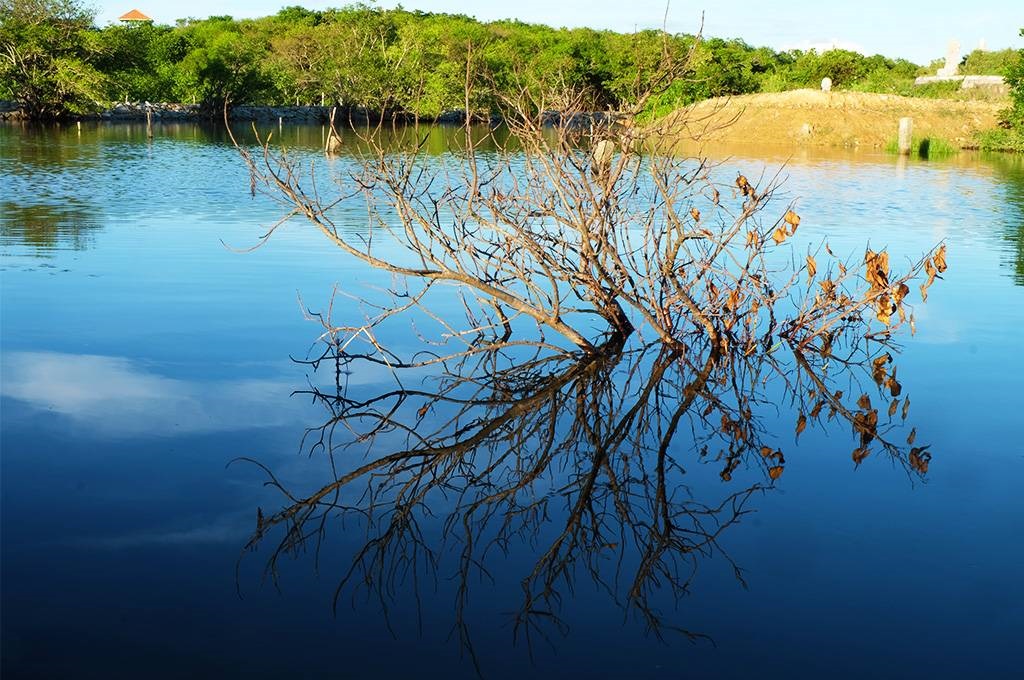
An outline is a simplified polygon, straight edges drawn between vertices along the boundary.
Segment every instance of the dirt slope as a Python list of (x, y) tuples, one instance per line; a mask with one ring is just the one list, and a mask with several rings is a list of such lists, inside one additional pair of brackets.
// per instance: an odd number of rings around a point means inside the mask
[(899, 117), (912, 116), (914, 137), (940, 137), (959, 146), (969, 144), (976, 131), (995, 126), (1004, 103), (988, 101), (965, 101), (917, 98), (870, 93), (830, 92), (806, 89), (780, 93), (757, 94), (707, 100), (669, 115), (664, 121), (668, 134), (682, 141), (741, 143), (772, 143), (790, 145), (865, 147), (882, 147), (896, 136)]

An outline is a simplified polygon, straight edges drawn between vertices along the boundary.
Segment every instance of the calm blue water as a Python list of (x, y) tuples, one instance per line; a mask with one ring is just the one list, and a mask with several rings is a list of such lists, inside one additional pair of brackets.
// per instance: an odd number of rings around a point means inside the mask
[[(300, 444), (305, 430), (327, 419), (323, 406), (293, 392), (331, 379), (291, 360), (306, 356), (321, 328), (303, 317), (303, 308), (323, 310), (336, 283), (356, 292), (390, 281), (355, 264), (302, 224), (287, 225), (258, 250), (242, 253), (280, 214), (266, 197), (250, 198), (247, 173), (220, 132), (192, 126), (167, 126), (148, 144), (140, 126), (90, 126), (41, 130), (0, 127), (0, 410), (2, 469), (2, 658), (4, 677), (406, 677), (472, 677), (475, 669), (454, 631), (452, 568), (415, 590), (411, 571), (400, 573), (385, 604), (365, 590), (345, 591), (335, 611), (331, 602), (347, 556), (365, 543), (365, 526), (337, 523), (326, 533), (318, 566), (313, 549), (282, 561), (277, 587), (262, 574), (273, 544), (243, 553), (260, 511), (275, 512), (284, 502), (257, 466), (227, 463), (241, 455), (258, 460), (290, 487), (314, 489), (331, 480), (325, 460)], [(580, 568), (559, 588), (566, 629), (528, 647), (509, 625), (536, 545), (511, 546), (486, 564), (492, 578), (473, 578), (465, 619), (486, 677), (554, 676), (573, 677), (1010, 677), (1019, 672), (1024, 596), (1018, 577), (1024, 562), (1024, 449), (1019, 436), (1024, 338), (1024, 158), (963, 154), (949, 161), (904, 163), (884, 155), (820, 152), (788, 158), (770, 150), (734, 150), (721, 172), (757, 176), (785, 164), (784, 198), (799, 198), (801, 244), (827, 239), (834, 251), (859, 254), (866, 244), (889, 247), (895, 260), (918, 255), (945, 238), (950, 269), (916, 312), (918, 333), (902, 337), (899, 377), (913, 402), (913, 425), (935, 456), (922, 479), (880, 455), (854, 467), (848, 433), (810, 427), (794, 444), (791, 413), (781, 406), (774, 435), (786, 448), (786, 472), (774, 488), (752, 494), (743, 520), (724, 531), (678, 602), (656, 588), (651, 602), (676, 624), (714, 639), (656, 638)], [(739, 490), (693, 459), (688, 493), (707, 504)], [(284, 141), (300, 151), (319, 147), (321, 128), (285, 129)], [(362, 314), (339, 300), (334, 317)], [(382, 377), (361, 373), (353, 382), (373, 386)], [(437, 526), (422, 526), (427, 546), (437, 539)], [(430, 148), (444, 151), (444, 133), (437, 132)], [(723, 550), (742, 571), (742, 586)], [(442, 520), (448, 499), (432, 508)]]

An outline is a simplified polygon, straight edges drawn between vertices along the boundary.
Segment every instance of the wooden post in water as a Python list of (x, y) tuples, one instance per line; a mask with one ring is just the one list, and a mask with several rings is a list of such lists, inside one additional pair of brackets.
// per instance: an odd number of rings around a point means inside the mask
[(899, 119), (898, 138), (898, 153), (901, 155), (909, 155), (911, 151), (912, 139), (912, 118), (908, 117), (904, 117)]
[(152, 112), (148, 107), (146, 111), (147, 131), (147, 139), (153, 139), (152, 118)]
[(332, 156), (339, 154), (342, 148), (342, 141), (340, 136), (335, 127), (335, 122), (336, 107), (332, 107), (330, 112), (329, 125), (325, 147), (325, 155)]

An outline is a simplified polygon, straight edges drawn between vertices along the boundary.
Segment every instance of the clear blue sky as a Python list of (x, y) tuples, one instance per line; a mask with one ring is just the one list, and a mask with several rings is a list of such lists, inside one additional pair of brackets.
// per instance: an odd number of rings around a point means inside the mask
[[(1024, 46), (1017, 33), (1024, 25), (1024, 2), (1020, 0), (858, 0), (839, 2), (832, 0), (672, 0), (667, 28), (673, 32), (696, 32), (703, 12), (705, 36), (741, 38), (754, 45), (781, 48), (825, 46), (833, 43), (870, 54), (879, 53), (923, 63), (943, 56), (950, 39), (958, 39), (965, 53), (978, 46), (980, 40), (985, 40), (989, 49)], [(406, 0), (400, 4), (408, 9), (469, 14), (481, 20), (512, 18), (557, 26), (584, 26), (621, 31), (661, 26), (665, 9), (665, 0), (517, 0), (513, 2), (464, 0)], [(134, 7), (164, 24), (179, 18), (229, 14), (237, 18), (260, 16), (276, 12), (282, 5), (299, 4), (314, 9), (345, 5), (344, 0), (327, 1), (313, 0), (219, 0), (212, 2), (201, 0), (92, 0), (99, 10), (98, 23), (104, 25)], [(380, 0), (379, 6), (392, 7), (399, 3), (392, 0)]]

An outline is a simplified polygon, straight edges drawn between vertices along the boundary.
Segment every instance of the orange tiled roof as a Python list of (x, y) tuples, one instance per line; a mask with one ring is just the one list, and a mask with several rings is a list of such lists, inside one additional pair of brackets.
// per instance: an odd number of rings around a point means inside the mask
[(123, 15), (118, 19), (121, 21), (151, 21), (153, 20), (136, 9), (132, 9), (132, 10)]

